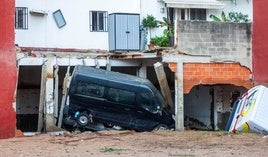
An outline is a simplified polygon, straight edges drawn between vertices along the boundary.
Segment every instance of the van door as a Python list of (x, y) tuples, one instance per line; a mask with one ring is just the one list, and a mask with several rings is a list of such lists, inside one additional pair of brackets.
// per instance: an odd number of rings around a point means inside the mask
[(137, 104), (136, 111), (133, 115), (133, 118), (134, 128), (138, 130), (150, 130), (154, 129), (155, 126), (158, 125), (159, 114), (157, 112), (157, 106), (154, 99), (153, 95), (150, 93), (145, 93), (143, 92), (138, 95), (138, 99)]
[(106, 121), (118, 126), (125, 127), (129, 128), (131, 125), (131, 112), (133, 112), (135, 99), (135, 92), (125, 90), (114, 88), (109, 88), (107, 92), (106, 98), (106, 103), (104, 104), (105, 118)]

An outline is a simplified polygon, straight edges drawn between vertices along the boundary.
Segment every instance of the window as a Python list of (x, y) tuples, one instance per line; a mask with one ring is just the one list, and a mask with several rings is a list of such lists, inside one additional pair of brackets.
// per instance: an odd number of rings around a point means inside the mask
[(185, 11), (185, 9), (181, 9), (181, 15), (180, 19), (183, 20), (187, 19), (186, 18)]
[(179, 11), (180, 14), (179, 19), (182, 20), (206, 20), (206, 9), (180, 9), (180, 13)]
[(157, 107), (155, 103), (155, 101), (153, 101), (152, 96), (150, 94), (144, 93), (140, 93), (140, 98), (141, 96), (140, 101), (140, 103), (142, 108), (151, 112), (156, 113), (157, 111)]
[(91, 83), (82, 82), (78, 82), (76, 93), (77, 91), (77, 94), (80, 94), (88, 96), (97, 97), (102, 97), (104, 93), (104, 88), (106, 87), (97, 84)]
[(130, 91), (122, 90), (120, 89), (110, 88), (108, 92), (108, 100), (114, 102), (119, 103), (130, 106), (131, 105), (133, 105), (135, 100), (135, 93)]
[(59, 29), (60, 28), (61, 28), (65, 26), (66, 24), (66, 22), (62, 14), (61, 10), (56, 10), (58, 11), (53, 12), (53, 16), (56, 23)]
[(107, 30), (107, 21), (108, 13), (105, 11), (90, 11), (90, 31), (95, 32), (106, 32)]
[(15, 12), (15, 29), (28, 29), (28, 8), (24, 7), (16, 7)]
[(190, 20), (206, 20), (206, 9), (190, 9)]

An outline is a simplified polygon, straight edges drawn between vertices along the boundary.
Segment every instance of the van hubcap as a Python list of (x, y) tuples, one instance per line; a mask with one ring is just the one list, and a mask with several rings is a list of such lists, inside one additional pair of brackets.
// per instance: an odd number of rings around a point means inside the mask
[(88, 118), (86, 116), (83, 116), (79, 117), (79, 123), (82, 125), (86, 125), (88, 122)]

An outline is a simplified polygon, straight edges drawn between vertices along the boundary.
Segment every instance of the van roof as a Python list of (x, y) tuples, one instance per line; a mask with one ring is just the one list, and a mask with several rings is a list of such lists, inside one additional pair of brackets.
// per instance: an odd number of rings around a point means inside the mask
[(79, 65), (77, 66), (76, 67), (74, 73), (74, 78), (76, 74), (86, 76), (93, 78), (98, 78), (98, 79), (110, 81), (124, 84), (138, 86), (142, 86), (144, 85), (149, 86), (155, 93), (154, 88), (156, 91), (156, 89), (148, 79), (135, 76), (127, 74), (101, 69), (96, 68), (87, 66)]

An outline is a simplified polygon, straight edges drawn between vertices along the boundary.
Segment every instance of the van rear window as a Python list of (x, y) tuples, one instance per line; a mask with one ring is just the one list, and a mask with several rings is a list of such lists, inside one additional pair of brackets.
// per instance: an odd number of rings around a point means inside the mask
[(105, 88), (104, 86), (92, 83), (88, 83), (80, 81), (79, 81), (77, 86), (76, 93), (79, 94), (85, 95), (88, 96), (98, 97), (102, 97), (104, 93), (104, 88)]

